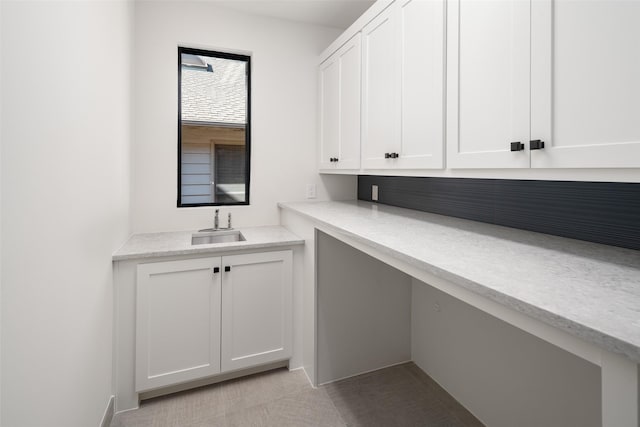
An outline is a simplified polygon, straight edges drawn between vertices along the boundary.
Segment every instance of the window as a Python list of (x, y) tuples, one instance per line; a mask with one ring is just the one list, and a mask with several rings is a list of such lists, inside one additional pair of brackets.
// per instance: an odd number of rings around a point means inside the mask
[(178, 207), (226, 205), (249, 205), (250, 159), (250, 56), (178, 47), (179, 64), (178, 77), (179, 82), (178, 113)]

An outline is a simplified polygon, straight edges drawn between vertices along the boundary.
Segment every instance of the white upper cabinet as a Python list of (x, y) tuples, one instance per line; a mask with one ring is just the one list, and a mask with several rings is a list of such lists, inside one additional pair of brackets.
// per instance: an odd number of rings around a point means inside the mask
[(532, 84), (531, 137), (545, 141), (544, 149), (531, 151), (531, 167), (543, 168), (640, 167), (640, 1), (599, 1), (537, 0), (531, 3), (532, 19)]
[(340, 110), (339, 106), (340, 102), (340, 68), (337, 56), (330, 58), (321, 65), (320, 70), (320, 93), (321, 99), (320, 124), (320, 142), (319, 165), (321, 169), (328, 169), (333, 166), (334, 158), (339, 155), (339, 138)]
[(366, 26), (363, 30), (363, 103), (362, 126), (363, 130), (362, 167), (368, 169), (422, 169), (443, 167), (444, 49), (444, 2), (425, 0), (398, 0), (392, 4)]
[[(640, 47), (640, 1), (604, 1), (538, 0), (532, 1), (448, 0), (447, 119), (447, 165), (452, 168), (601, 168), (640, 167)], [(511, 151), (513, 141), (522, 143), (521, 151)]]
[[(393, 171), (439, 169), (445, 167), (455, 169), (556, 168), (639, 168), (640, 162), (640, 0), (395, 0), (380, 1), (361, 20), (363, 27), (347, 30), (360, 32), (362, 40), (361, 64), (355, 56), (361, 39), (353, 38), (321, 65), (322, 90), (321, 169), (350, 169), (349, 173), (383, 170)], [(355, 117), (361, 104), (361, 120)], [(359, 146), (360, 162), (355, 160)]]
[(361, 108), (361, 37), (359, 32), (344, 47), (339, 50), (338, 54), (340, 61), (340, 145), (339, 156), (335, 166), (340, 169), (358, 169), (360, 165), (361, 128), (360, 124)]
[(396, 10), (392, 5), (386, 9), (366, 26), (362, 32), (363, 41), (362, 104), (362, 167), (367, 168), (384, 168), (388, 163), (389, 154), (396, 150), (400, 134), (400, 68), (398, 63), (397, 34), (397, 17)]
[(394, 168), (408, 169), (443, 168), (444, 164), (444, 39), (444, 0), (401, 0), (396, 7), (399, 11), (399, 34), (401, 78), (401, 131), (399, 157), (392, 162)]
[[(530, 2), (521, 0), (507, 1), (481, 0), (448, 0), (447, 57), (447, 163), (449, 168), (521, 168), (529, 166), (528, 148), (529, 144), (530, 101), (529, 97), (530, 75)], [(511, 142), (521, 142), (525, 148), (520, 151), (511, 151)]]
[(358, 33), (320, 66), (320, 114), (320, 146), (319, 161), (320, 169), (360, 169), (360, 108), (361, 104), (360, 87), (361, 71), (360, 67), (361, 51), (360, 34)]

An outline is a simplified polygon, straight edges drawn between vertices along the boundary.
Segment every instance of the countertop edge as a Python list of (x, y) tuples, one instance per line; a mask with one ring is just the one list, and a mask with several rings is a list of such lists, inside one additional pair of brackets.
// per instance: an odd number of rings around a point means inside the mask
[(202, 247), (179, 250), (173, 250), (139, 253), (120, 255), (112, 255), (112, 261), (114, 262), (141, 259), (157, 258), (166, 257), (186, 255), (228, 252), (232, 252), (246, 250), (293, 246), (303, 245), (305, 243), (303, 239), (296, 240), (248, 244), (211, 247)]

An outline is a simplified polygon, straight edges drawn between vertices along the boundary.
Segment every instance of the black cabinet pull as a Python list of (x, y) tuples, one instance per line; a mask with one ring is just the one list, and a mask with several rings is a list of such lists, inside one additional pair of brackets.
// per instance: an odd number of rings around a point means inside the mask
[(385, 153), (384, 157), (386, 158), (384, 159), (388, 159), (391, 158), (391, 153)]
[(390, 153), (391, 158), (395, 159), (399, 157), (399, 154), (394, 152), (395, 153)]
[(518, 141), (519, 142), (511, 142), (510, 145), (510, 151), (520, 151), (524, 150), (524, 144)]
[(531, 140), (530, 143), (530, 150), (533, 150), (544, 149), (544, 141), (538, 140)]
[(337, 158), (332, 158), (334, 157), (330, 158), (330, 162), (338, 162), (339, 159)]
[(231, 270), (231, 266), (225, 266), (224, 269), (225, 272), (230, 272)]
[(214, 267), (213, 269), (213, 273), (215, 274), (220, 272), (220, 268), (218, 267)]

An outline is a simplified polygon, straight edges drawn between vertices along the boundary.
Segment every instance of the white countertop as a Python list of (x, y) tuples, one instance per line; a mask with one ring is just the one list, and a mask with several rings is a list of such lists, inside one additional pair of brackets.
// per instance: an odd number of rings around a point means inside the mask
[(360, 201), (345, 202), (299, 202), (278, 204), (283, 209), (287, 209), (307, 217), (323, 227), (346, 235), (353, 239), (467, 289), (611, 351), (625, 355), (636, 362), (640, 362), (640, 251), (620, 248), (417, 211)]
[(135, 234), (128, 239), (123, 246), (113, 254), (112, 261), (169, 256), (214, 253), (233, 251), (238, 250), (268, 248), (303, 244), (304, 240), (295, 235), (281, 226), (267, 226), (263, 227), (251, 227), (238, 229), (246, 239), (245, 241), (213, 244), (207, 244), (191, 245), (191, 235), (197, 231), (189, 231), (167, 232)]

